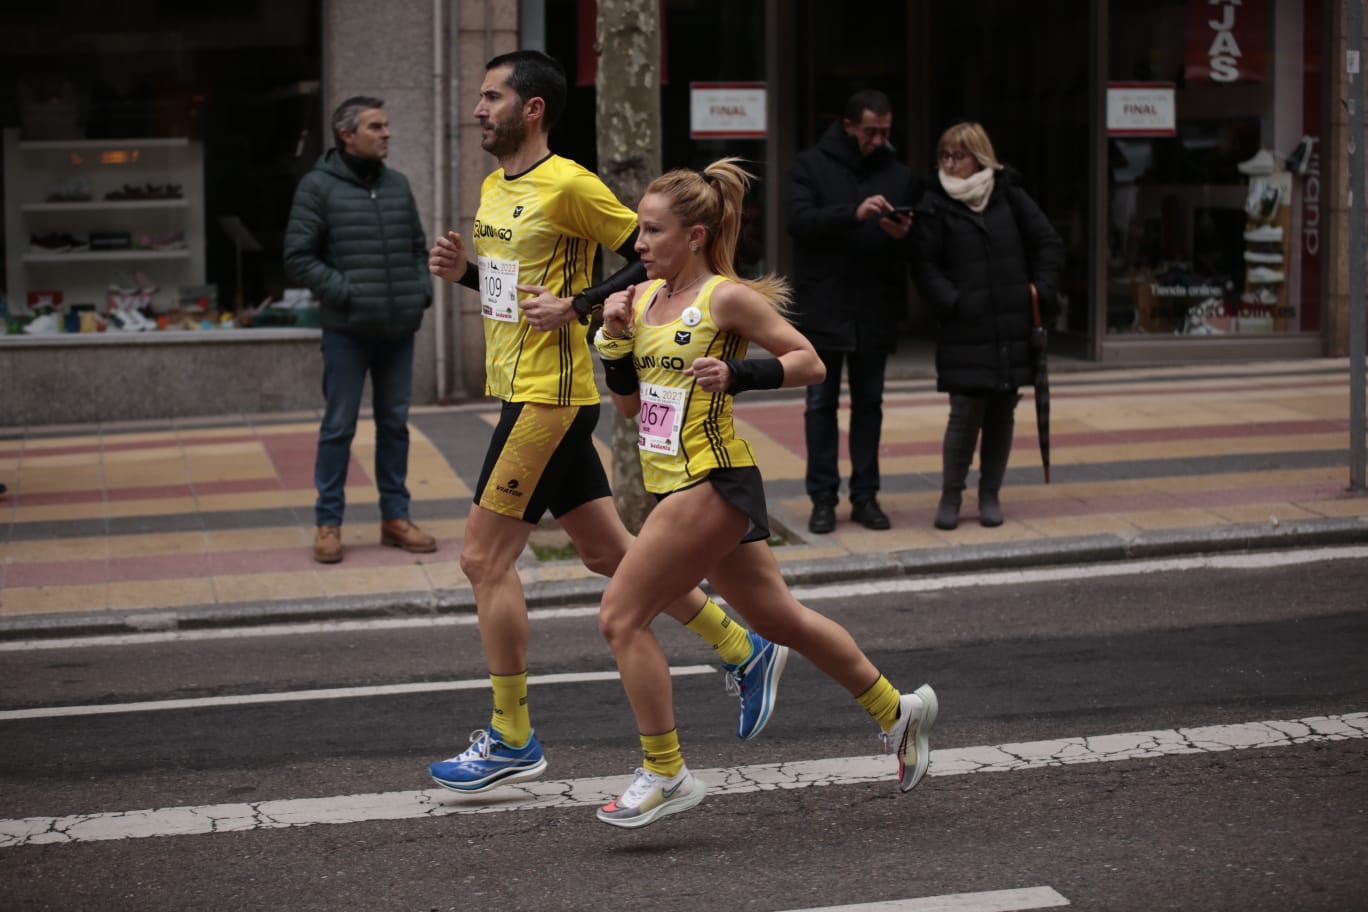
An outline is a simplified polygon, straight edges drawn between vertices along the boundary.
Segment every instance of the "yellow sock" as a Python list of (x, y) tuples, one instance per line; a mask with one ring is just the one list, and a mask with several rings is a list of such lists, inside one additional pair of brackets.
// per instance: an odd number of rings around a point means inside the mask
[(504, 742), (513, 747), (520, 747), (526, 745), (532, 734), (530, 715), (527, 704), (527, 677), (525, 672), (517, 675), (490, 675), (494, 704), (491, 728), (496, 731)]
[(708, 643), (725, 663), (732, 665), (741, 665), (751, 656), (752, 648), (749, 632), (743, 625), (729, 617), (711, 598), (707, 598), (697, 615), (686, 624), (687, 628)]
[(881, 674), (877, 681), (867, 690), (856, 699), (881, 727), (882, 731), (887, 732), (892, 729), (898, 718), (901, 693)]
[(640, 736), (643, 753), (643, 769), (663, 777), (673, 778), (683, 769), (684, 763), (678, 737), (677, 728), (662, 734)]

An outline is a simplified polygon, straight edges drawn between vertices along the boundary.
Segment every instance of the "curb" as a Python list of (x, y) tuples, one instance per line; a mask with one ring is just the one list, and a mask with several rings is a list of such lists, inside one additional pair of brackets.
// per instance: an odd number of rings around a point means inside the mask
[[(888, 580), (933, 575), (1244, 552), (1288, 551), (1301, 548), (1368, 544), (1368, 516), (1143, 532), (1129, 536), (1111, 534), (942, 549), (915, 549), (781, 564), (783, 576), (791, 587), (858, 581)], [(29, 615), (0, 619), (0, 641), (212, 629), (326, 621), (432, 617), (475, 612), (474, 594), (466, 588), (425, 593), (201, 606), (138, 612), (90, 612), (59, 616)], [(605, 585), (604, 579), (592, 578), (526, 584), (528, 608), (562, 607), (597, 603)]]

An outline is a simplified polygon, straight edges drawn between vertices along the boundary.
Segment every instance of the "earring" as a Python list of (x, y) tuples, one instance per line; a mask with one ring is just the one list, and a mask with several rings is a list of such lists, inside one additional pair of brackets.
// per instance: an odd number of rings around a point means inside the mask
[(691, 244), (689, 248), (692, 254), (698, 254), (700, 249), (699, 246), (695, 244)]

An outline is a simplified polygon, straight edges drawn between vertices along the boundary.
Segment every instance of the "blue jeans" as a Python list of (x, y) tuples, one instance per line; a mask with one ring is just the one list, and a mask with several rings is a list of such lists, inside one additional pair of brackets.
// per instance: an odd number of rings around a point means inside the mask
[(851, 501), (857, 502), (875, 497), (880, 487), (878, 452), (881, 436), (882, 404), (887, 356), (885, 352), (856, 351), (850, 352), (818, 350), (827, 372), (824, 382), (806, 387), (805, 429), (807, 456), (805, 488), (813, 502), (835, 504), (839, 499), (839, 435), (837, 418), (843, 361), (846, 368), (850, 393), (850, 414), (848, 444), (851, 466), (849, 490)]
[(381, 516), (383, 520), (408, 518), (410, 497), (406, 482), (409, 446), (408, 415), (412, 394), (414, 335), (396, 341), (364, 339), (325, 329), (322, 334), (324, 414), (321, 422), (315, 464), (315, 483), (318, 494), (315, 507), (316, 525), (340, 526), (344, 519), (346, 483), (352, 442), (354, 437), (367, 373), (371, 375), (373, 412), (376, 429), (374, 475), (380, 497)]

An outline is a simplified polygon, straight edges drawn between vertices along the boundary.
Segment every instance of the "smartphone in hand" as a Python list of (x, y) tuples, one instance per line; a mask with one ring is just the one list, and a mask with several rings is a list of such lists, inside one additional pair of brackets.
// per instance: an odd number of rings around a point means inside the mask
[(911, 206), (898, 206), (891, 210), (882, 213), (880, 218), (888, 218), (897, 215), (911, 215), (915, 208)]

